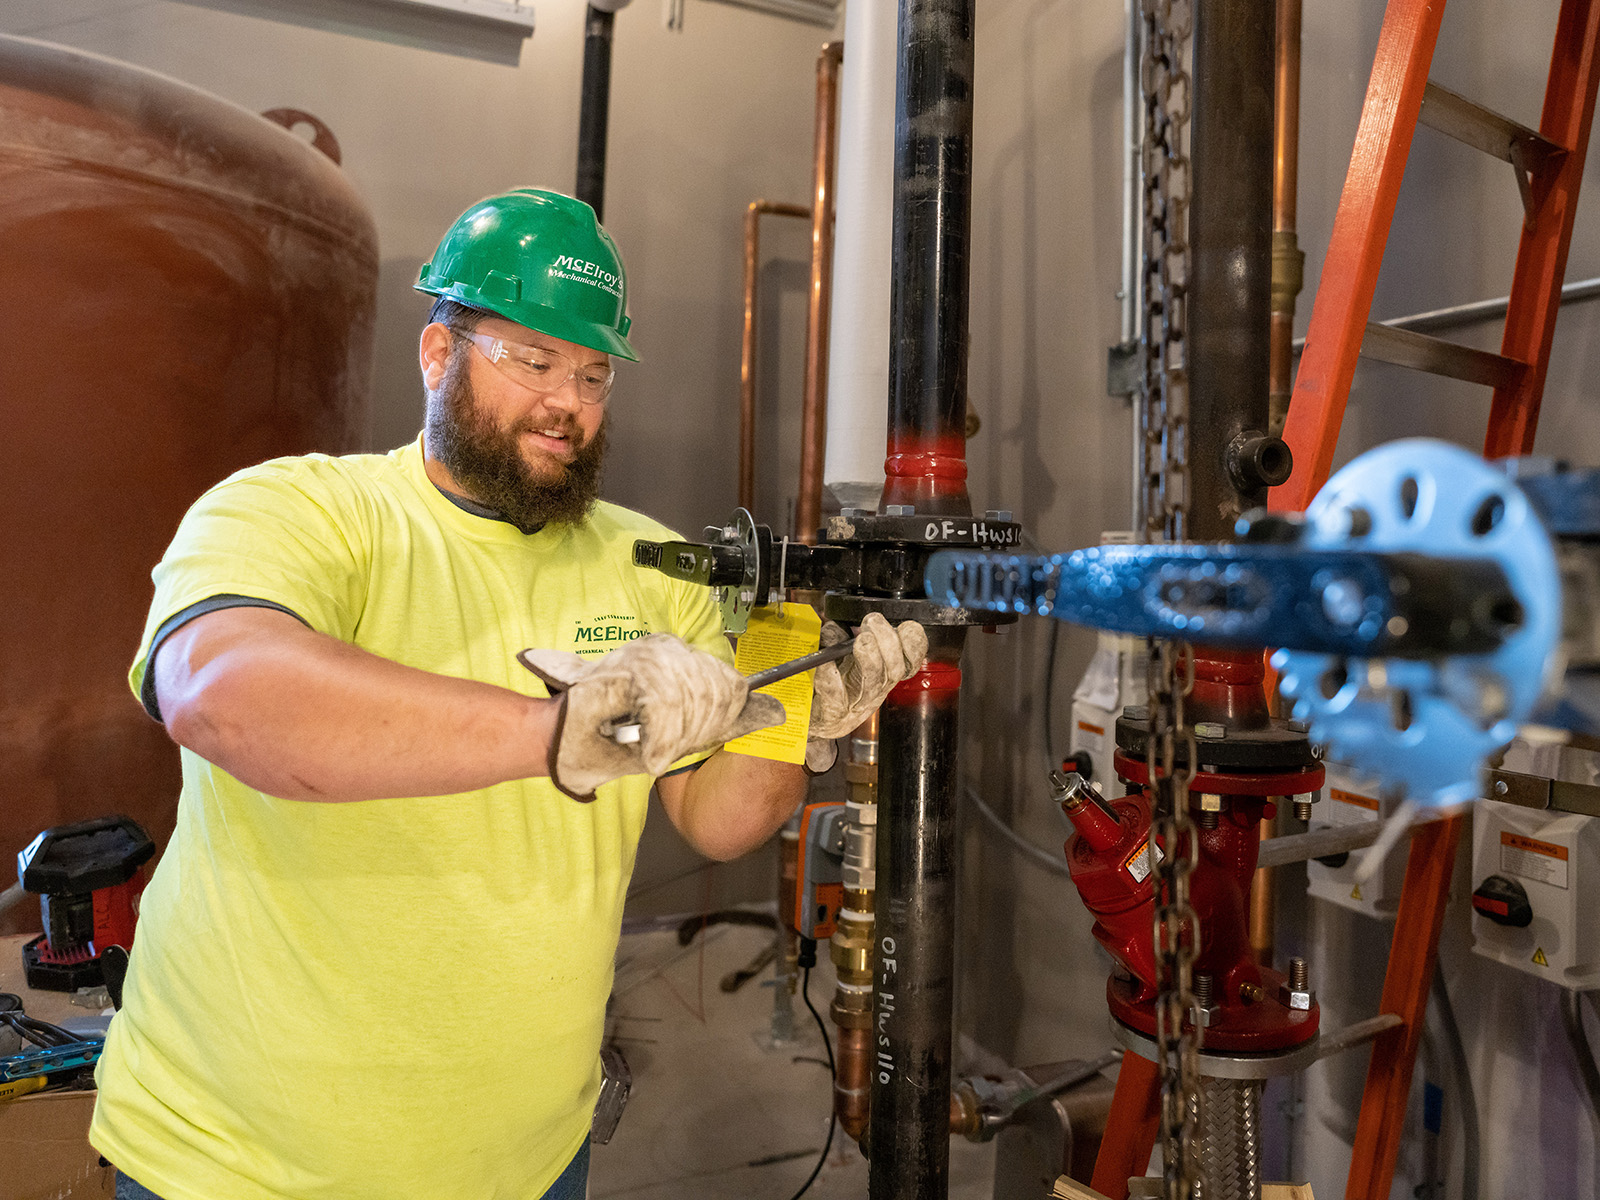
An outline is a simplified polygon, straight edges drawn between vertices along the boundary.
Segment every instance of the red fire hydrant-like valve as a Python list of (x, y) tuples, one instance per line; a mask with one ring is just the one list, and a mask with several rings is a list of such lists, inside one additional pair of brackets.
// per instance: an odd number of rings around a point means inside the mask
[[(1256, 964), (1249, 940), (1249, 895), (1257, 860), (1261, 819), (1274, 813), (1273, 797), (1308, 792), (1322, 786), (1323, 772), (1301, 735), (1299, 753), (1292, 748), (1293, 731), (1266, 714), (1260, 655), (1200, 651), (1196, 656), (1195, 719), (1218, 731), (1215, 744), (1231, 737), (1232, 745), (1220, 750), (1201, 745), (1202, 761), (1190, 784), (1191, 815), (1195, 824), (1197, 859), (1190, 881), (1190, 902), (1199, 920), (1201, 949), (1192, 968), (1205, 1049), (1227, 1053), (1269, 1053), (1293, 1048), (1316, 1036), (1320, 1009), (1302, 980), (1296, 988), (1281, 972)], [(1108, 802), (1076, 774), (1052, 773), (1057, 797), (1077, 831), (1065, 846), (1070, 872), (1084, 902), (1096, 918), (1093, 934), (1124, 968), (1107, 982), (1111, 1013), (1125, 1025), (1154, 1038), (1156, 1026), (1154, 1001), (1161, 985), (1153, 946), (1155, 866), (1168, 849), (1152, 836), (1146, 762), (1124, 739), (1140, 733), (1145, 715), (1131, 709), (1119, 723), (1118, 775), (1130, 784), (1130, 794)], [(1231, 770), (1226, 759), (1240, 753), (1250, 758), (1251, 770)]]

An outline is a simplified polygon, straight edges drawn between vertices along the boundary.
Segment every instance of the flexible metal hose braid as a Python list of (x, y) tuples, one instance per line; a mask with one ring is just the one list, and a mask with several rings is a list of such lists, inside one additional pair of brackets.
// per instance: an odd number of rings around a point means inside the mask
[(1199, 1160), (1201, 1175), (1195, 1200), (1261, 1200), (1260, 1127), (1261, 1082), (1205, 1077), (1202, 1082), (1204, 1101), (1199, 1128)]

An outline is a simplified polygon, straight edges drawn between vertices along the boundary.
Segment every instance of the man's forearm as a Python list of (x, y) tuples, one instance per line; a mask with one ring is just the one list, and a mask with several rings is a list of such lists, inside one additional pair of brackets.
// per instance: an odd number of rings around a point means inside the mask
[(555, 702), (530, 698), (502, 688), (407, 667), (306, 629), (288, 614), (261, 608), (238, 608), (209, 613), (180, 628), (165, 641), (154, 665), (160, 708), (173, 739), (249, 785), (270, 795), (296, 800), (345, 801), (464, 792), (513, 779), (548, 774), (548, 752), (556, 715)]
[(780, 828), (806, 796), (808, 777), (800, 766), (766, 760), (722, 750), (694, 771), (660, 780), (657, 786), (669, 815), (690, 845), (708, 857), (719, 860), (733, 859), (761, 845)]

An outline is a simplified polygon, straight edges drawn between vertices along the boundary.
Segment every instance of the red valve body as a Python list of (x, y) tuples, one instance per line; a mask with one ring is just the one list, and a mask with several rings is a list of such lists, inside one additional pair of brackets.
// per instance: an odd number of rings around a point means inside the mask
[[(1261, 818), (1273, 814), (1272, 796), (1300, 794), (1321, 786), (1324, 773), (1319, 763), (1297, 770), (1248, 772), (1199, 769), (1190, 782), (1190, 818), (1196, 825), (1197, 860), (1190, 878), (1190, 903), (1200, 921), (1201, 947), (1192, 970), (1212, 977), (1212, 1001), (1202, 1042), (1209, 1049), (1226, 1052), (1271, 1052), (1299, 1046), (1317, 1033), (1320, 1013), (1314, 999), (1305, 1007), (1292, 1007), (1284, 974), (1257, 964), (1249, 940), (1249, 896), (1259, 848)], [(1069, 868), (1085, 904), (1095, 916), (1094, 935), (1127, 971), (1110, 977), (1106, 995), (1115, 1018), (1152, 1037), (1156, 1029), (1154, 1002), (1160, 985), (1153, 941), (1154, 879), (1144, 850), (1151, 826), (1147, 763), (1142, 756), (1116, 753), (1116, 772), (1130, 784), (1130, 794), (1110, 802), (1118, 818), (1115, 840), (1107, 836), (1103, 809), (1087, 803), (1066, 811), (1078, 831), (1065, 845)], [(1191, 719), (1226, 723), (1230, 737), (1248, 738), (1253, 731), (1269, 729), (1260, 653), (1199, 650), (1196, 657)], [(1221, 797), (1214, 826), (1202, 828), (1201, 795)]]

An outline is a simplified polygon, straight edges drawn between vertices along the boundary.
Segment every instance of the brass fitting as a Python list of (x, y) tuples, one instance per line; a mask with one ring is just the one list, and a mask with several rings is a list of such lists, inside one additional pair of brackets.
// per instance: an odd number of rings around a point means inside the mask
[(843, 773), (849, 785), (842, 877), (845, 892), (828, 951), (836, 970), (837, 985), (829, 1013), (837, 1029), (834, 1104), (840, 1126), (859, 1143), (868, 1125), (874, 1013), (875, 880), (878, 770), (877, 714), (851, 734)]
[(1277, 230), (1272, 233), (1271, 248), (1271, 289), (1270, 312), (1294, 315), (1296, 298), (1303, 288), (1305, 253), (1298, 248), (1296, 233), (1292, 230)]

